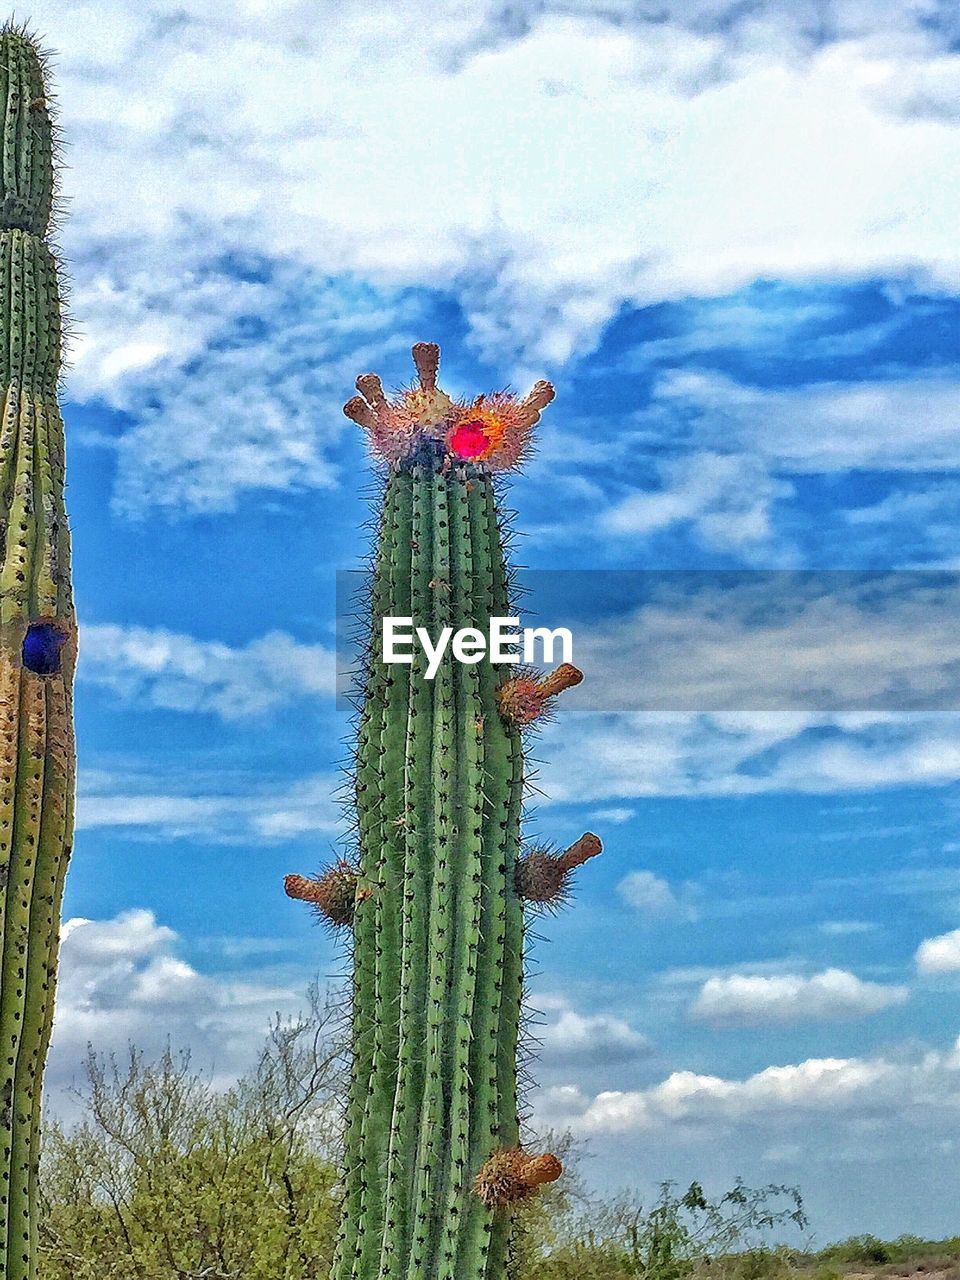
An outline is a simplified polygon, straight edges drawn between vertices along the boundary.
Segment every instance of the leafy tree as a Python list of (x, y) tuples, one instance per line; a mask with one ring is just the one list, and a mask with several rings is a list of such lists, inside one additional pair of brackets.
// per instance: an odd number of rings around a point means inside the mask
[(287, 1023), (276, 1018), (254, 1069), (231, 1089), (218, 1091), (190, 1065), (189, 1053), (166, 1050), (152, 1063), (132, 1045), (123, 1061), (87, 1053), (82, 1120), (68, 1131), (56, 1122), (47, 1126), (41, 1172), (42, 1206), (40, 1280), (318, 1280), (329, 1272), (336, 1219), (337, 1097), (342, 1086), (343, 1045), (332, 1033), (338, 1013), (313, 987), (308, 1015)]
[[(68, 1129), (51, 1122), (45, 1132), (41, 1176), (41, 1242), (39, 1280), (327, 1280), (333, 1257), (341, 1189), (337, 1181), (348, 1058), (346, 1030), (337, 998), (323, 1001), (314, 985), (307, 1014), (290, 1022), (275, 1019), (253, 1070), (223, 1092), (191, 1066), (189, 1054), (168, 1048), (153, 1061), (132, 1045), (121, 1061), (88, 1052), (80, 1121)], [(785, 1270), (786, 1253), (769, 1246), (771, 1231), (807, 1225), (800, 1195), (788, 1186), (748, 1187), (741, 1181), (712, 1201), (697, 1182), (680, 1195), (667, 1182), (646, 1210), (631, 1193), (603, 1201), (589, 1192), (579, 1171), (581, 1152), (572, 1133), (527, 1134), (534, 1145), (559, 1153), (565, 1177), (544, 1187), (520, 1211), (510, 1272), (518, 1280), (723, 1280), (772, 1280)]]

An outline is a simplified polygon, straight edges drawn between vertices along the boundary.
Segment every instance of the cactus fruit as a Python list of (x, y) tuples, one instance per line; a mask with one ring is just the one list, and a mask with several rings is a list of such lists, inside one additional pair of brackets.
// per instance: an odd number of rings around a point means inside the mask
[[(344, 1202), (332, 1280), (502, 1280), (510, 1271), (512, 1219), (517, 1206), (562, 1171), (555, 1155), (528, 1155), (520, 1147), (517, 1058), (524, 976), (524, 903), (517, 877), (524, 780), (522, 729), (543, 713), (549, 700), (582, 677), (568, 664), (546, 678), (489, 662), (457, 662), (448, 650), (431, 680), (422, 651), (408, 664), (386, 664), (377, 648), (385, 616), (411, 617), (435, 636), (443, 627), (487, 629), (490, 618), (512, 615), (494, 475), (515, 466), (527, 452), (531, 428), (555, 392), (540, 381), (523, 401), (505, 391), (458, 404), (437, 387), (438, 346), (420, 342), (413, 347), (418, 383), (389, 400), (376, 374), (363, 374), (343, 412), (364, 428), (375, 455), (388, 466), (371, 587), (370, 640), (356, 750), (354, 794), (360, 875), (373, 892), (355, 894), (352, 904), (353, 1000), (352, 1077), (347, 1105), (343, 1168)], [(585, 837), (559, 861), (552, 892), (535, 889), (527, 897), (556, 898), (570, 869), (600, 850), (596, 837)], [(334, 881), (287, 877), (287, 893), (316, 903)]]
[(51, 1030), (63, 883), (72, 839), (75, 767), (72, 716), (72, 684), (76, 653), (76, 628), (71, 589), (69, 535), (64, 505), (64, 438), (57, 398), (63, 331), (57, 262), (46, 240), (54, 197), (53, 135), (43, 57), (25, 29), (7, 24), (0, 30), (0, 99), (5, 103), (0, 174), (0, 294), (3, 415), (0, 424), (0, 526), (4, 541), (0, 576), (0, 908), (2, 947), (0, 966), (0, 1273), (8, 1280), (27, 1280), (35, 1274), (37, 1235), (36, 1206), (42, 1076)]

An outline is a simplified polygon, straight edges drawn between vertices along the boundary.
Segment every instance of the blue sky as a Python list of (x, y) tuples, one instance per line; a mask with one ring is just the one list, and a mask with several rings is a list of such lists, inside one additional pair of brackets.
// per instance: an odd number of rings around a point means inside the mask
[[(51, 1105), (63, 1109), (88, 1039), (101, 1050), (184, 1042), (224, 1081), (248, 1064), (273, 1011), (295, 1012), (312, 977), (343, 970), (336, 948), (282, 892), (282, 874), (322, 866), (334, 845), (347, 716), (335, 699), (336, 575), (367, 555), (372, 476), (360, 432), (340, 412), (358, 373), (375, 369), (389, 386), (409, 382), (413, 341), (442, 344), (441, 384), (454, 397), (550, 377), (558, 393), (539, 425), (539, 451), (510, 488), (519, 563), (605, 585), (575, 618), (575, 657), (588, 676), (538, 742), (540, 796), (529, 833), (560, 844), (595, 828), (606, 852), (582, 872), (575, 908), (540, 924), (530, 1000), (541, 1016), (534, 1122), (573, 1128), (586, 1146), (585, 1177), (603, 1190), (699, 1177), (714, 1191), (734, 1176), (800, 1185), (819, 1241), (854, 1231), (955, 1233), (960, 1139), (960, 750), (955, 626), (919, 571), (960, 569), (960, 185), (960, 22), (947, 4), (815, 3), (440, 3), (428, 28), (415, 4), (118, 3), (35, 4), (27, 17), (54, 50), (61, 123), (69, 144), (62, 243), (75, 326), (64, 396), (77, 603), (83, 629), (77, 700), (80, 772), (77, 845), (68, 883), (58, 1018), (49, 1075)], [(740, 594), (643, 603), (641, 585), (683, 571), (743, 571)], [(750, 605), (756, 571), (820, 571), (810, 597), (776, 618)], [(841, 571), (893, 571), (883, 606)]]

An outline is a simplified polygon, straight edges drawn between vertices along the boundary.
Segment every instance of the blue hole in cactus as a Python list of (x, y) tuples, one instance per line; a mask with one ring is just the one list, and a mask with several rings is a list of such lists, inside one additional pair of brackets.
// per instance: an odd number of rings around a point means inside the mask
[(50, 675), (60, 672), (60, 651), (66, 640), (66, 634), (53, 622), (38, 622), (30, 625), (25, 634), (22, 650), (22, 659), (25, 669), (39, 675)]

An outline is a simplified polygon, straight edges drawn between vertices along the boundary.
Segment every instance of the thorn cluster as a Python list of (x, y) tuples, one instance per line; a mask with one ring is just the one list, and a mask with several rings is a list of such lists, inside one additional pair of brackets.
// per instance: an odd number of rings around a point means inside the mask
[(557, 855), (543, 849), (533, 849), (518, 861), (515, 874), (515, 887), (520, 897), (528, 901), (547, 904), (557, 904), (565, 899), (570, 875), (575, 869), (602, 852), (602, 844), (599, 838), (591, 833), (586, 833), (562, 854)]
[(528, 1198), (542, 1185), (556, 1180), (562, 1175), (562, 1164), (555, 1155), (548, 1153), (529, 1157), (518, 1146), (495, 1151), (480, 1169), (474, 1181), (474, 1192), (488, 1208), (500, 1208), (514, 1205)]
[(358, 892), (359, 871), (345, 860), (341, 860), (315, 879), (292, 874), (285, 877), (284, 884), (286, 896), (312, 904), (317, 913), (334, 926), (350, 926), (353, 922), (356, 903), (361, 896)]
[(472, 402), (454, 401), (436, 385), (439, 360), (438, 344), (419, 342), (411, 348), (419, 382), (388, 400), (379, 377), (372, 373), (360, 375), (355, 382), (360, 395), (350, 399), (344, 406), (345, 415), (366, 429), (374, 453), (395, 468), (436, 459), (443, 466), (470, 464), (487, 471), (501, 471), (515, 468), (528, 451), (531, 431), (543, 409), (556, 395), (551, 383), (540, 379), (522, 400), (508, 390), (478, 395)]
[(571, 664), (565, 662), (545, 677), (532, 670), (523, 670), (503, 684), (498, 693), (498, 704), (501, 715), (504, 719), (518, 726), (528, 725), (548, 715), (550, 700), (566, 689), (577, 686), (583, 679), (583, 673)]

